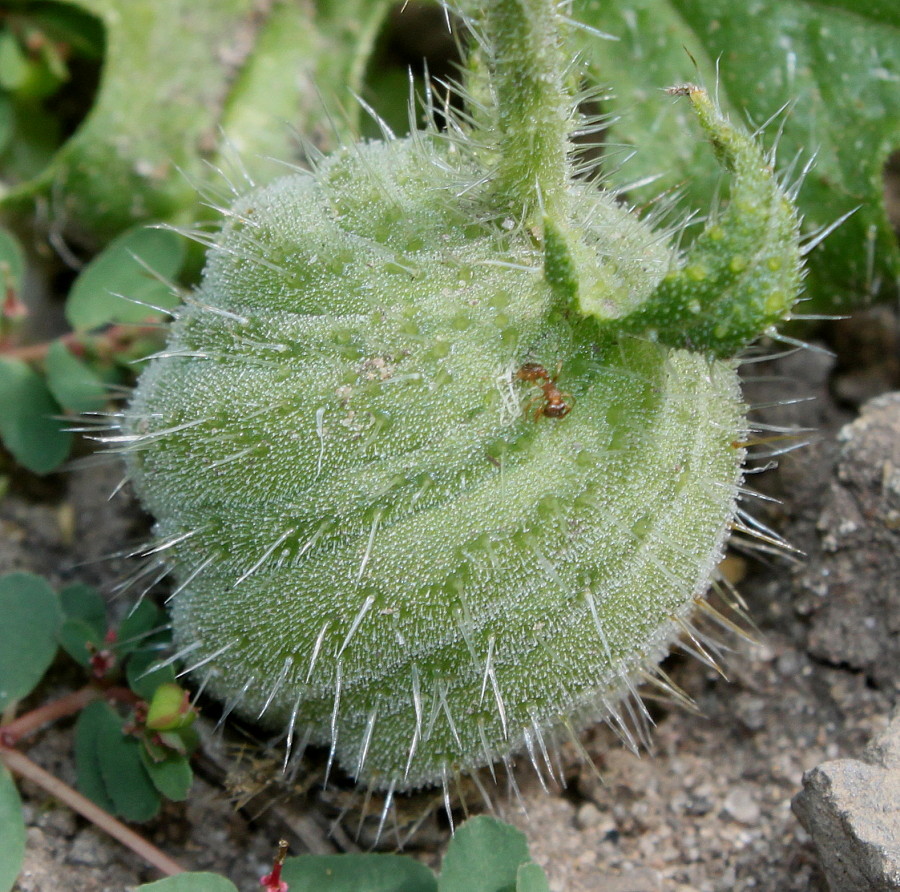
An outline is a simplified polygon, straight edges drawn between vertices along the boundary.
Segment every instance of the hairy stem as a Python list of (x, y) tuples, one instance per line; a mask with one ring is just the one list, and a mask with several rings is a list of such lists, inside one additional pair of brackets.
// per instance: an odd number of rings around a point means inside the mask
[(184, 868), (147, 840), (133, 831), (80, 793), (48, 772), (17, 750), (0, 747), (0, 761), (12, 772), (34, 783), (54, 798), (68, 806), (127, 847), (165, 875), (169, 876), (184, 872)]
[(555, 0), (493, 0), (488, 4), (486, 19), (488, 41), (494, 48), (491, 77), (497, 96), (498, 108), (500, 161), (495, 182), (502, 194), (527, 213), (541, 203), (546, 216), (556, 218), (562, 213), (568, 172), (567, 163), (570, 99), (564, 87), (563, 74), (565, 67)]

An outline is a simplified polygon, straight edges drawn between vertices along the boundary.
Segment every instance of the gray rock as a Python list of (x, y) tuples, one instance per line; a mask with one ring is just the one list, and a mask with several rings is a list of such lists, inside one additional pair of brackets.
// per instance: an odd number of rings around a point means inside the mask
[(887, 690), (900, 685), (900, 392), (887, 393), (864, 404), (859, 419), (843, 427), (837, 438), (840, 447), (834, 471), (824, 475), (823, 502), (818, 519), (819, 542), (813, 544), (805, 570), (797, 578), (796, 608), (810, 620), (808, 646), (812, 656), (834, 665), (846, 665), (862, 671)]
[(813, 839), (831, 892), (897, 892), (900, 888), (900, 714), (865, 753), (867, 761), (844, 759), (825, 762), (805, 774), (803, 778), (804, 789), (792, 801), (793, 810)]

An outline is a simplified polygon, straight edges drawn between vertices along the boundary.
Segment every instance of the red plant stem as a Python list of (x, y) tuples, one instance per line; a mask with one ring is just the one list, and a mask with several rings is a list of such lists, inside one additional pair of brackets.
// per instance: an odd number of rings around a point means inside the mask
[(68, 806), (127, 847), (165, 875), (170, 876), (184, 872), (184, 868), (147, 840), (129, 828), (74, 789), (45, 770), (17, 750), (0, 747), (0, 760), (9, 770), (34, 783), (54, 798)]
[[(116, 324), (111, 326), (104, 332), (94, 335), (70, 332), (61, 336), (56, 340), (76, 350), (88, 343), (98, 354), (116, 355), (121, 352), (133, 341), (142, 336), (160, 332), (159, 325)], [(0, 343), (0, 354), (6, 357), (20, 360), (24, 362), (36, 362), (44, 360), (53, 341), (21, 346), (13, 346)]]
[(97, 699), (103, 698), (115, 701), (133, 704), (139, 700), (135, 694), (126, 688), (114, 687), (105, 690), (95, 685), (86, 685), (80, 689), (26, 713), (9, 723), (0, 727), (0, 747), (13, 747), (21, 740), (47, 724), (78, 712), (91, 702)]

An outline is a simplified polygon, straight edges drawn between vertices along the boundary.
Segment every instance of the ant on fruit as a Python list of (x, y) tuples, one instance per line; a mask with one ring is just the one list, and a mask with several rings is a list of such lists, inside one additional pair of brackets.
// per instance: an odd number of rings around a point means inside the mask
[(515, 374), (517, 379), (527, 381), (538, 385), (543, 392), (544, 403), (535, 412), (534, 420), (536, 421), (542, 416), (554, 418), (564, 418), (571, 410), (571, 396), (561, 391), (556, 384), (556, 380), (562, 365), (560, 361), (555, 374), (551, 376), (543, 366), (537, 363), (524, 363)]

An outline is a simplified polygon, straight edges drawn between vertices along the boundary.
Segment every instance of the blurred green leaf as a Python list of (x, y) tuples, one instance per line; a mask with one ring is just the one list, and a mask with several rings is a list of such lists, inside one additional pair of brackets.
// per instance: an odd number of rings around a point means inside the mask
[(85, 667), (90, 665), (91, 649), (87, 642), (99, 649), (105, 646), (104, 640), (107, 627), (106, 606), (101, 594), (93, 587), (85, 584), (77, 583), (65, 587), (60, 591), (59, 598), (65, 619), (58, 633), (59, 643), (67, 653), (81, 665)]
[(185, 756), (173, 754), (160, 762), (153, 759), (146, 748), (141, 747), (140, 752), (142, 762), (146, 771), (157, 791), (169, 800), (182, 801), (187, 798), (193, 781), (193, 773), (188, 760)]
[(277, 0), (261, 10), (256, 0), (64, 0), (55, 6), (72, 6), (96, 16), (106, 33), (103, 76), (93, 109), (75, 133), (39, 171), (19, 160), (18, 170), (32, 169), (33, 177), (8, 193), (0, 204), (13, 211), (32, 211), (38, 202), (64, 195), (59, 224), (66, 235), (98, 244), (140, 220), (196, 221), (201, 200), (197, 186), (230, 194), (229, 178), (245, 184), (244, 171), (257, 183), (271, 179), (280, 169), (265, 156), (291, 162), (301, 160), (302, 150), (294, 134), (302, 131), (316, 146), (327, 147), (346, 139), (359, 112), (350, 90), (358, 90), (377, 28), (394, 0), (320, 0), (316, 4)]
[(24, 857), (26, 833), (19, 796), (11, 774), (4, 766), (0, 764), (0, 841), (0, 892), (9, 892), (13, 887), (20, 873)]
[(531, 860), (526, 839), (523, 833), (517, 829), (488, 816), (478, 816), (464, 823), (457, 831), (450, 843), (443, 861), (438, 886), (439, 892), (508, 892), (515, 889), (518, 868)]
[[(102, 740), (107, 721), (107, 713), (112, 712), (107, 703), (96, 701), (87, 705), (78, 716), (75, 727), (76, 784), (81, 792), (103, 809), (111, 813), (115, 812), (115, 805), (108, 792), (100, 767), (103, 755), (98, 742)], [(113, 713), (113, 718), (117, 720), (117, 716)]]
[(131, 690), (144, 700), (150, 700), (157, 689), (160, 685), (175, 683), (176, 679), (174, 669), (171, 665), (162, 666), (151, 671), (151, 667), (161, 660), (158, 651), (139, 651), (132, 654), (126, 664), (126, 673), (128, 684)]
[(0, 406), (4, 407), (0, 415), (0, 438), (19, 463), (33, 472), (41, 474), (50, 472), (59, 466), (69, 453), (72, 435), (63, 430), (64, 423), (55, 417), (61, 410), (42, 379), (26, 364), (15, 359), (0, 358)]
[(4, 94), (0, 92), (0, 157), (5, 152), (12, 138), (15, 124), (15, 116), (13, 106), (9, 98)]
[(150, 634), (165, 624), (165, 613), (148, 599), (144, 598), (132, 609), (119, 626), (115, 643), (115, 649), (121, 657), (144, 645)]
[[(662, 178), (645, 187), (629, 190), (629, 198), (638, 204), (674, 186), (684, 190), (683, 206), (705, 212), (712, 205), (719, 177), (711, 151), (701, 138), (685, 104), (664, 96), (661, 91), (674, 84), (699, 80), (714, 89), (722, 108), (736, 120), (761, 126), (786, 103), (788, 107), (762, 136), (770, 144), (778, 141), (778, 167), (793, 170), (792, 180), (814, 155), (816, 160), (798, 196), (805, 234), (815, 233), (859, 206), (856, 212), (811, 253), (807, 291), (821, 306), (838, 305), (895, 295), (900, 274), (900, 248), (887, 216), (883, 191), (884, 166), (889, 154), (900, 146), (900, 2), (821, 4), (812, 0), (764, 0), (751, 4), (720, 0), (576, 0), (573, 17), (620, 39), (603, 41), (582, 32), (572, 34), (598, 83), (611, 85), (615, 100), (603, 108), (620, 114), (603, 136), (610, 144), (625, 146), (609, 154), (612, 180), (620, 186), (662, 173)], [(616, 168), (633, 146), (638, 152), (628, 163)]]
[(0, 713), (13, 702), (27, 695), (38, 683), (53, 660), (58, 647), (56, 638), (57, 630), (63, 618), (56, 593), (43, 578), (30, 573), (15, 572), (0, 577)]
[[(109, 810), (131, 821), (145, 821), (153, 817), (159, 810), (160, 798), (143, 765), (140, 742), (134, 737), (123, 733), (123, 721), (106, 702), (96, 701), (83, 710), (76, 727), (76, 758), (79, 788), (87, 795)], [(103, 802), (94, 798), (98, 791)]]
[(105, 632), (107, 625), (106, 605), (102, 596), (95, 587), (81, 583), (74, 583), (62, 588), (59, 594), (60, 604), (65, 617), (72, 619), (80, 619), (87, 623), (101, 638)]
[[(139, 892), (238, 892), (234, 884), (222, 876), (206, 872), (193, 872), (180, 874), (137, 887)], [(305, 890), (298, 890), (298, 892), (305, 892)]]
[(19, 89), (25, 82), (29, 75), (29, 61), (14, 34), (8, 30), (1, 30), (0, 35), (0, 87), (9, 92), (13, 92)]
[(103, 407), (109, 398), (109, 391), (103, 379), (84, 362), (78, 358), (60, 341), (55, 341), (48, 349), (45, 366), (47, 384), (56, 401), (67, 410), (76, 413), (95, 411)]
[(383, 854), (353, 854), (338, 855), (303, 855), (286, 859), (282, 873), (282, 878), (292, 890), (316, 890), (320, 892), (436, 892), (438, 887), (433, 873), (424, 865), (406, 856)]
[[(0, 228), (0, 300), (4, 295), (5, 291), (11, 290), (17, 294), (21, 292), (25, 264), (24, 253), (17, 239), (6, 229)], [(2, 118), (2, 101), (0, 101), (0, 118)], [(0, 134), (0, 151), (2, 151), (2, 134)], [(2, 122), (0, 122), (0, 131), (2, 131)]]
[(520, 865), (518, 869), (516, 883), (516, 892), (550, 892), (549, 884), (546, 875), (540, 866), (533, 862)]
[(185, 256), (184, 238), (171, 231), (138, 226), (124, 233), (113, 241), (82, 270), (72, 287), (66, 303), (66, 315), (73, 328), (80, 331), (92, 329), (113, 322), (138, 323), (145, 320), (162, 318), (165, 314), (151, 308), (159, 307), (165, 310), (176, 306), (180, 298), (164, 280), (173, 280), (180, 270)]
[(81, 619), (66, 619), (60, 628), (58, 634), (58, 640), (61, 647), (81, 666), (88, 667), (94, 651), (103, 647), (103, 633), (98, 633), (94, 627)]

